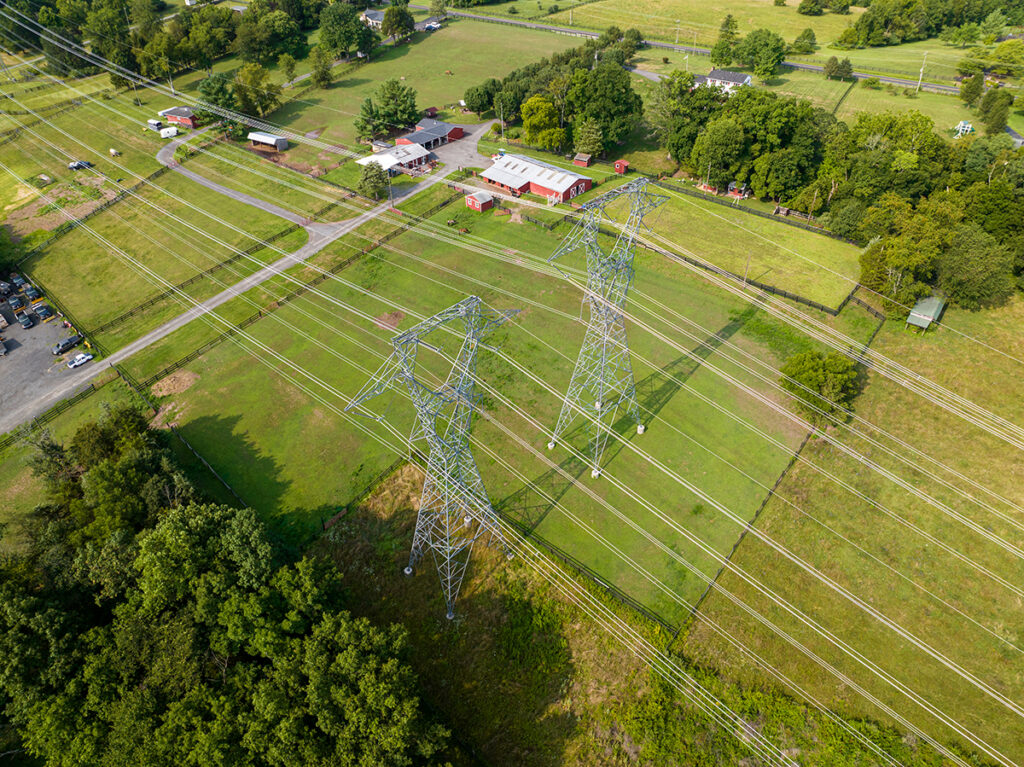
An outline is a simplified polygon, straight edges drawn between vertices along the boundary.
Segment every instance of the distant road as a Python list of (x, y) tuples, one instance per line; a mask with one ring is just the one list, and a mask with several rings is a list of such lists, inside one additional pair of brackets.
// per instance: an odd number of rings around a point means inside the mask
[[(447, 15), (458, 17), (522, 27), (593, 39), (599, 37), (599, 33), (587, 30), (532, 21), (524, 21), (459, 11), (449, 10)], [(644, 44), (650, 47), (706, 55), (710, 55), (710, 50), (706, 48), (674, 44), (664, 42), (645, 40)], [(868, 73), (854, 72), (854, 78), (861, 79), (876, 77), (882, 82), (908, 87), (917, 87), (917, 80)], [(955, 86), (937, 84), (924, 81), (920, 88), (945, 93), (957, 94), (960, 90)], [(800, 70), (815, 72), (823, 72), (823, 66), (792, 61), (783, 61), (784, 65)], [(424, 5), (410, 5), (411, 8), (426, 9)], [(641, 70), (633, 70), (638, 74), (647, 77)]]

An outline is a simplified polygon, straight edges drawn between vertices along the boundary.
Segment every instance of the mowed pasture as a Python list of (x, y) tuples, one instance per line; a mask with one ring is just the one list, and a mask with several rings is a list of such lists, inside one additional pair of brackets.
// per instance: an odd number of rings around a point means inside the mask
[[(127, 197), (45, 248), (24, 263), (24, 271), (54, 293), (87, 330), (107, 322), (163, 290), (225, 260), (237, 252), (290, 226), (287, 221), (209, 190), (171, 171), (139, 191), (137, 197)], [(236, 262), (193, 286), (188, 294), (197, 299), (210, 296), (265, 264), (304, 244), (306, 233), (300, 230), (287, 238)], [(139, 316), (100, 340), (112, 350), (154, 326), (162, 317), (183, 311), (189, 303), (171, 302), (159, 312)]]
[[(954, 663), (1011, 701), (1024, 698), (1024, 654), (1018, 588), (1024, 581), (1024, 566), (1011, 547), (1019, 545), (1024, 501), (1019, 450), (872, 372), (855, 407), (857, 414), (963, 476), (959, 477), (877, 433), (876, 437), (911, 460), (909, 467), (857, 438), (836, 436), (979, 528), (974, 531), (922, 496), (914, 495), (820, 440), (813, 441), (803, 454), (824, 469), (842, 477), (853, 490), (843, 490), (809, 465), (799, 463), (785, 478), (758, 521), (758, 528)], [(736, 551), (735, 563), (863, 654), (1015, 764), (1024, 760), (1024, 729), (1018, 716), (964, 678), (814, 579), (750, 534)], [(887, 323), (872, 348), (1018, 425), (1023, 422), (1019, 362), (1024, 350), (1018, 331), (1024, 312), (1019, 295), (1009, 307), (976, 314), (947, 309), (943, 328), (923, 336), (904, 331), (900, 323)], [(891, 718), (733, 605), (722, 595), (712, 594), (684, 645), (690, 654), (747, 681), (762, 682), (753, 665), (724, 650), (708, 624), (712, 620), (825, 704), (845, 715)], [(767, 600), (733, 574), (725, 574), (720, 584), (781, 625), (800, 641), (935, 738), (971, 748), (964, 739)], [(923, 473), (926, 469), (977, 500), (971, 501)], [(930, 541), (884, 512), (883, 508), (933, 537)], [(989, 349), (947, 329), (951, 327), (994, 348)], [(863, 493), (882, 506), (874, 507), (853, 493)]]
[[(360, 209), (368, 207), (369, 203), (359, 197), (351, 197), (345, 192), (278, 163), (276, 155), (263, 156), (258, 152), (248, 149), (246, 144), (222, 140), (204, 147), (190, 157), (187, 168), (211, 181), (318, 221), (337, 221), (352, 217)], [(335, 208), (326, 211), (322, 210), (333, 203), (338, 203)], [(198, 146), (205, 135), (191, 143)]]
[[(565, 233), (466, 210), (458, 200), (438, 213), (424, 229), (404, 233), (303, 297), (287, 304), (186, 367), (189, 387), (166, 395), (162, 403), (186, 435), (248, 503), (305, 535), (343, 508), (374, 476), (402, 455), (401, 442), (413, 422), (410, 403), (401, 395), (383, 397), (369, 408), (384, 415), (394, 434), (375, 421), (339, 412), (389, 353), (389, 336), (473, 293), (497, 308), (520, 308), (522, 312), (490, 340), (502, 354), (482, 349), (479, 367), (483, 415), (475, 424), (476, 455), (494, 504), (505, 514), (586, 563), (602, 577), (677, 623), (683, 619), (706, 585), (681, 559), (709, 578), (719, 566), (711, 552), (728, 553), (803, 436), (799, 427), (724, 381), (725, 373), (756, 388), (758, 382), (734, 363), (738, 348), (777, 364), (794, 342), (785, 330), (666, 258), (642, 251), (638, 256), (630, 335), (645, 434), (637, 437), (634, 423), (619, 417), (605, 457), (605, 475), (596, 481), (573, 451), (586, 451), (587, 431), (577, 428), (550, 454), (544, 448), (585, 329), (579, 320), (581, 290), (543, 264)], [(438, 382), (445, 375), (445, 360), (423, 351), (424, 378)], [(592, 534), (649, 568), (664, 586), (653, 585)], [(680, 475), (736, 514), (732, 521), (673, 477)], [(250, 296), (262, 304), (276, 289), (263, 285)], [(564, 264), (577, 277), (581, 262)], [(328, 266), (328, 253), (319, 254), (318, 263)]]
[[(295, 132), (315, 134), (321, 142), (341, 144), (349, 148), (356, 147), (355, 120), (364, 99), (371, 96), (382, 81), (393, 77), (416, 90), (418, 107), (439, 107), (439, 119), (463, 123), (477, 123), (479, 118), (473, 113), (447, 108), (458, 103), (467, 88), (491, 77), (501, 78), (522, 64), (579, 44), (579, 40), (546, 32), (459, 19), (435, 33), (415, 35), (413, 43), (384, 48), (370, 63), (339, 67), (334, 83), (326, 90), (313, 89), (286, 103), (270, 116), (270, 120)], [(285, 154), (289, 160), (313, 163), (320, 150), (313, 147), (295, 147)]]
[[(725, 0), (715, 3), (708, 3), (701, 0), (648, 0), (641, 5), (625, 0), (603, 0), (572, 8), (573, 26), (601, 29), (614, 25), (622, 28), (637, 27), (649, 38), (675, 42), (678, 34), (678, 44), (693, 44), (695, 34), (697, 46), (710, 47), (716, 41), (720, 24), (728, 13), (736, 19), (741, 36), (759, 28), (769, 28), (790, 42), (804, 29), (812, 28), (820, 45), (836, 39), (864, 10), (853, 6), (849, 15), (827, 13), (816, 17), (797, 14), (798, 2), (791, 2), (784, 6), (775, 6), (772, 0)], [(565, 25), (569, 23), (569, 11), (560, 11), (545, 18), (550, 23)]]

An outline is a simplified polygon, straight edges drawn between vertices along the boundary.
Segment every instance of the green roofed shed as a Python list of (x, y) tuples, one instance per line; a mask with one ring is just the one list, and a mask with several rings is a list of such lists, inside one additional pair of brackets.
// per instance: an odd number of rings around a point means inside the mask
[(912, 325), (927, 330), (932, 322), (936, 322), (940, 316), (945, 304), (945, 299), (938, 296), (930, 296), (919, 300), (912, 309), (906, 321), (907, 325)]

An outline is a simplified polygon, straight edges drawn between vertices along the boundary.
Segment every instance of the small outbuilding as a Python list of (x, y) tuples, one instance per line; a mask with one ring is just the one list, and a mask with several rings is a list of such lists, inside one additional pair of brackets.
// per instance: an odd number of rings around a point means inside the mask
[(493, 207), (493, 199), (492, 195), (485, 191), (479, 191), (472, 194), (466, 195), (465, 199), (467, 207), (480, 212), (487, 211)]
[(161, 128), (159, 133), (160, 137), (164, 139), (173, 138), (178, 135), (178, 131), (177, 127), (173, 126), (166, 126), (168, 127)]
[(916, 327), (926, 331), (933, 322), (937, 322), (943, 311), (945, 304), (945, 299), (939, 296), (929, 296), (918, 301), (913, 308), (907, 318), (906, 325)]
[(733, 181), (729, 183), (727, 190), (727, 195), (736, 199), (746, 199), (749, 195), (749, 187), (744, 183)]
[(629, 162), (625, 160), (621, 159), (614, 162), (614, 169), (617, 174), (624, 174), (628, 172), (629, 166)]
[(584, 153), (577, 153), (573, 160), (573, 164), (580, 167), (589, 167), (592, 163), (592, 155)]
[(425, 117), (432, 119), (436, 118), (439, 111), (437, 107), (427, 107), (424, 111)]
[(286, 138), (263, 132), (253, 131), (248, 134), (247, 138), (251, 143), (251, 147), (263, 151), (272, 151), (277, 152), (286, 150), (289, 145)]
[(360, 158), (355, 161), (358, 165), (366, 165), (373, 162), (379, 165), (391, 175), (405, 171), (412, 170), (419, 167), (428, 161), (429, 152), (421, 146), (415, 145), (400, 145)]

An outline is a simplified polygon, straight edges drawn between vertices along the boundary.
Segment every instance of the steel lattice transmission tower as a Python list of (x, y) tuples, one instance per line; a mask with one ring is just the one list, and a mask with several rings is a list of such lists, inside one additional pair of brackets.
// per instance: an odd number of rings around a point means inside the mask
[[(589, 322), (557, 423), (547, 447), (552, 450), (579, 412), (594, 414), (593, 435), (591, 440), (592, 478), (600, 477), (602, 458), (609, 430), (619, 407), (623, 405), (636, 423), (639, 435), (644, 431), (636, 402), (635, 385), (623, 313), (632, 278), (636, 236), (646, 214), (666, 201), (667, 197), (649, 192), (649, 179), (642, 178), (623, 185), (582, 206), (583, 216), (548, 261), (552, 261), (583, 248), (586, 254), (587, 286), (584, 302), (589, 306)], [(597, 239), (608, 206), (624, 197), (628, 198), (629, 214), (610, 252), (605, 253)]]
[[(516, 312), (490, 312), (479, 297), (470, 296), (392, 338), (393, 352), (345, 410), (350, 410), (389, 389), (404, 387), (415, 406), (417, 417), (409, 441), (425, 441), (428, 449), (425, 481), (406, 575), (410, 574), (428, 549), (431, 553), (439, 573), (449, 619), (454, 618), (454, 606), (474, 543), (486, 534), (491, 545), (500, 546), (508, 557), (512, 556), (500, 528), (469, 445), (471, 422), (476, 402), (474, 387), (477, 353), (483, 337)], [(462, 325), (463, 341), (446, 381), (439, 389), (429, 387), (416, 378), (417, 353), (421, 345), (439, 352), (438, 348), (423, 339), (441, 326)]]

